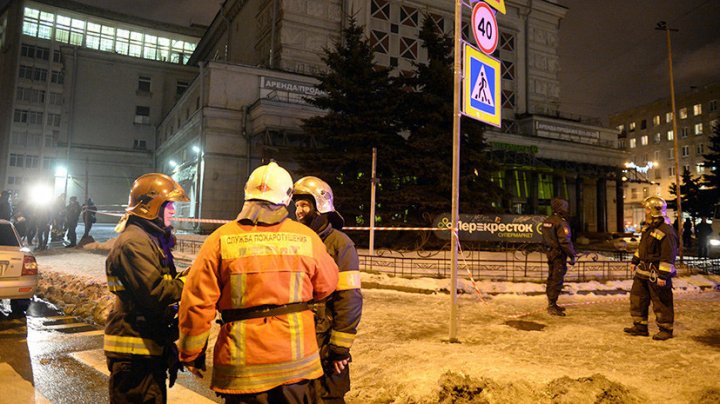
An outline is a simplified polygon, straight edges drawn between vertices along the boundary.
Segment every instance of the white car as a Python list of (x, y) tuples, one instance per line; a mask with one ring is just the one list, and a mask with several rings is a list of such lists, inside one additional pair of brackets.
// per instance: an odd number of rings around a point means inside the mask
[(11, 306), (13, 313), (18, 314), (25, 312), (29, 306), (30, 300), (36, 292), (38, 283), (38, 266), (35, 258), (29, 248), (24, 247), (12, 223), (6, 220), (0, 220), (0, 299), (10, 299)]

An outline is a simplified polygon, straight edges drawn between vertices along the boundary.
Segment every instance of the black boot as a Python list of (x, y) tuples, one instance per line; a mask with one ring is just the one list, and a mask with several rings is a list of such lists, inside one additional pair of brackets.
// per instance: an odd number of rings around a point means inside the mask
[(659, 332), (652, 337), (654, 341), (655, 340), (663, 341), (669, 339), (673, 337), (673, 330), (664, 328), (661, 327)]
[(633, 336), (649, 336), (648, 328), (647, 324), (634, 323), (632, 327), (624, 328), (624, 332)]
[(560, 307), (555, 304), (552, 304), (547, 307), (547, 310), (548, 314), (555, 316), (567, 316), (564, 312)]

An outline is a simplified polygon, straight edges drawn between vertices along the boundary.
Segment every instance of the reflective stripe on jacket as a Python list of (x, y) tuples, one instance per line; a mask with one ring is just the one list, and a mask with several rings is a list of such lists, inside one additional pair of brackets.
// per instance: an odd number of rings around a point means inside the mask
[[(323, 299), (333, 292), (337, 283), (337, 268), (319, 237), (309, 228), (291, 220), (285, 219), (274, 225), (249, 225), (234, 221), (221, 226), (206, 239), (190, 270), (180, 306), (180, 331), (179, 350), (181, 362), (191, 362), (203, 351), (217, 310), (241, 309), (265, 305), (277, 305)], [(214, 361), (211, 388), (219, 393), (242, 394), (262, 392), (277, 386), (320, 377), (322, 373), (315, 336), (313, 313), (308, 310), (302, 312), (230, 322), (221, 327), (214, 350)]]
[(175, 268), (171, 265), (162, 265), (164, 254), (160, 247), (143, 228), (136, 224), (129, 223), (117, 239), (106, 260), (106, 272), (109, 290), (116, 295), (114, 304), (108, 316), (105, 328), (104, 349), (107, 356), (116, 358), (137, 356), (148, 357), (159, 357), (163, 355), (164, 348), (174, 340), (175, 336), (168, 326), (172, 320), (173, 311), (168, 307), (180, 300), (184, 281), (175, 278)]
[(321, 318), (317, 318), (316, 324), (319, 341), (334, 345), (342, 351), (348, 353), (354, 341), (359, 323), (361, 318), (363, 301), (359, 268), (359, 260), (355, 246), (351, 239), (343, 232), (335, 229), (330, 225), (326, 230), (320, 233), (328, 252), (338, 265), (339, 271), (338, 283), (335, 291), (326, 303), (326, 309), (320, 315), (325, 314)]
[[(635, 266), (642, 262), (657, 265), (658, 277), (662, 279), (668, 279), (676, 275), (675, 260), (678, 253), (678, 238), (677, 234), (672, 226), (663, 221), (651, 225), (644, 228), (638, 248), (633, 257), (632, 262)], [(643, 277), (642, 274), (636, 271), (636, 275)]]

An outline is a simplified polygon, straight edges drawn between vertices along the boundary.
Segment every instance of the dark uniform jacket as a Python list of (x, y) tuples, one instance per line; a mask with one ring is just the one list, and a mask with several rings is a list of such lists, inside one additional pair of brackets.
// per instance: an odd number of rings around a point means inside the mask
[(658, 277), (665, 280), (675, 276), (676, 270), (674, 265), (678, 250), (678, 236), (673, 227), (663, 221), (659, 221), (659, 223), (650, 224), (643, 229), (639, 246), (633, 257), (632, 261), (633, 265), (638, 265), (635, 275), (640, 278), (647, 279), (651, 277), (651, 269), (655, 269)]
[(575, 257), (576, 253), (572, 241), (570, 226), (566, 220), (561, 216), (557, 214), (552, 214), (545, 219), (542, 226), (543, 243), (546, 249), (548, 260), (551, 261), (559, 258), (564, 260), (568, 257)]
[(163, 229), (148, 221), (131, 216), (125, 229), (117, 239), (106, 260), (106, 274), (110, 291), (116, 295), (115, 303), (108, 316), (105, 329), (104, 348), (106, 356), (114, 358), (131, 357), (161, 357), (165, 348), (177, 338), (177, 331), (170, 328), (175, 312), (170, 306), (179, 301), (181, 297), (184, 281), (183, 277), (176, 278), (176, 271), (172, 260), (163, 250), (158, 239), (163, 233)]
[(329, 222), (326, 227), (318, 233), (325, 245), (328, 253), (336, 262), (339, 270), (338, 284), (336, 290), (327, 300), (324, 313), (320, 312), (316, 318), (316, 331), (321, 348), (329, 343), (329, 360), (335, 360), (342, 359), (349, 356), (349, 351), (354, 340), (361, 317), (363, 300), (361, 289), (358, 255), (353, 242), (344, 232), (334, 229)]

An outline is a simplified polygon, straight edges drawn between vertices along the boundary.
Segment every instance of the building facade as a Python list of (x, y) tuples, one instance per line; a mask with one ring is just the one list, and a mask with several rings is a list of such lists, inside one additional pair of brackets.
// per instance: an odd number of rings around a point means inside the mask
[(0, 179), (3, 188), (16, 192), (24, 200), (54, 199), (63, 192), (80, 200), (91, 197), (98, 206), (118, 210), (126, 203), (129, 187), (137, 176), (155, 170), (154, 156), (156, 127), (197, 75), (197, 68), (186, 65), (202, 33), (202, 29), (173, 26), (112, 13), (71, 1), (57, 0), (22, 1), (13, 0), (0, 13), (0, 92), (7, 95), (0, 100)]
[[(610, 126), (618, 131), (620, 144), (628, 153), (630, 171), (638, 170), (643, 171), (645, 175), (640, 177), (641, 181), (627, 181), (625, 185), (625, 226), (638, 228), (639, 224), (644, 218), (644, 211), (641, 205), (643, 199), (654, 194), (669, 200), (676, 198), (670, 192), (670, 187), (676, 182), (674, 136), (678, 137), (678, 153), (680, 172), (680, 177), (686, 169), (693, 179), (702, 176), (705, 172), (703, 154), (709, 153), (709, 137), (720, 122), (720, 112), (717, 107), (720, 100), (720, 84), (713, 84), (679, 93), (676, 97), (677, 125), (678, 134), (673, 133), (673, 115), (670, 97), (620, 112), (609, 117)], [(632, 178), (632, 172), (625, 178)]]
[[(273, 158), (292, 167), (292, 162), (284, 153), (299, 145), (310, 145), (315, 141), (302, 133), (301, 119), (324, 113), (305, 103), (303, 97), (315, 92), (313, 75), (327, 68), (321, 60), (324, 48), (332, 48), (340, 38), (347, 16), (354, 16), (374, 46), (376, 63), (394, 68), (396, 74), (413, 70), (413, 63), (426, 62), (427, 56), (418, 37), (423, 19), (429, 15), (444, 32), (451, 35), (454, 27), (454, 4), (445, 1), (331, 0), (322, 2), (257, 0), (228, 0), (223, 5), (190, 59), (190, 64), (200, 64), (200, 74), (160, 125), (157, 134), (157, 167), (171, 173), (192, 191), (193, 202), (186, 207), (188, 216), (215, 219), (234, 217), (242, 205), (242, 186), (250, 171), (264, 160)], [(507, 15), (498, 15), (500, 30), (498, 50), (493, 55), (502, 62), (502, 128), (486, 131), (486, 136), (503, 168), (494, 178), (514, 196), (503, 204), (507, 212), (546, 214), (553, 195), (568, 197), (580, 231), (621, 231), (623, 222), (621, 169), (626, 159), (625, 152), (619, 148), (615, 131), (600, 127), (597, 122), (561, 114), (558, 110), (560, 92), (558, 42), (560, 23), (568, 10), (554, 1), (506, 0)], [(470, 10), (465, 7), (463, 29), (464, 39), (474, 44), (469, 28)]]

